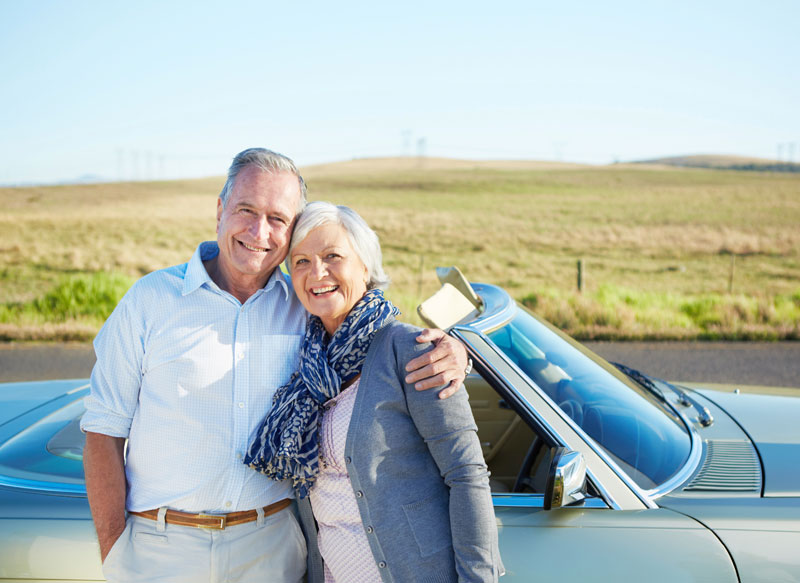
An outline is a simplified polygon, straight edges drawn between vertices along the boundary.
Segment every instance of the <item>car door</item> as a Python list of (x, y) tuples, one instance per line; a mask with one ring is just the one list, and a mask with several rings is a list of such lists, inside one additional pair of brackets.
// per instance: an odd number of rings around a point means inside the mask
[(546, 510), (542, 508), (542, 494), (493, 494), (500, 542), (500, 552), (506, 571), (503, 582), (526, 581), (644, 581), (648, 583), (703, 582), (735, 582), (739, 580), (728, 553), (712, 532), (690, 518), (666, 509), (651, 509), (631, 511), (610, 509), (590, 498), (581, 506)]
[[(615, 471), (603, 464), (603, 459), (579, 443), (575, 434), (564, 441), (568, 426), (558, 421), (543, 399), (501, 362), (492, 362), (487, 352), (471, 352), (476, 361), (475, 372), (469, 375), (466, 385), (485, 458), (489, 468), (502, 557), (506, 571), (504, 582), (546, 580), (575, 581), (719, 582), (738, 581), (736, 571), (725, 548), (710, 530), (691, 518), (656, 505), (642, 503)], [(573, 506), (545, 510), (544, 493), (553, 451), (556, 445), (585, 450), (589, 477), (584, 500)], [(466, 336), (470, 349), (481, 347), (479, 338)]]

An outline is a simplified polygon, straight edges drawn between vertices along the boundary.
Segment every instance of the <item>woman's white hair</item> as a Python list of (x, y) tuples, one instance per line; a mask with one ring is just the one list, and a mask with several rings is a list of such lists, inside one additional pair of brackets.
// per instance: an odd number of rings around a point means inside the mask
[(308, 204), (298, 218), (295, 225), (286, 262), (286, 266), (291, 274), (291, 253), (295, 246), (304, 240), (313, 229), (328, 224), (335, 224), (340, 226), (345, 230), (356, 253), (367, 269), (368, 273), (367, 289), (387, 289), (390, 281), (382, 266), (382, 254), (378, 236), (358, 214), (348, 207), (323, 201), (315, 201)]

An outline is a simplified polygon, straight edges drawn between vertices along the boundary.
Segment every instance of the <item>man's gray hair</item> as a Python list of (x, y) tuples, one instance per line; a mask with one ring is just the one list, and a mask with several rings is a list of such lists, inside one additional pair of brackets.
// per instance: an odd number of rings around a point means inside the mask
[(250, 165), (253, 165), (268, 173), (287, 172), (297, 176), (301, 196), (298, 205), (297, 214), (301, 213), (305, 207), (307, 199), (307, 191), (305, 183), (294, 162), (289, 158), (283, 155), (265, 148), (248, 148), (235, 156), (228, 171), (227, 179), (219, 196), (224, 208), (233, 189), (236, 178), (241, 170)]
[(390, 281), (382, 266), (382, 254), (378, 236), (358, 214), (348, 207), (323, 201), (315, 201), (308, 204), (297, 220), (292, 237), (286, 262), (287, 267), (291, 274), (291, 253), (295, 246), (304, 240), (313, 229), (328, 224), (337, 224), (345, 230), (355, 251), (367, 269), (368, 275), (367, 289), (379, 288), (384, 290), (388, 288)]

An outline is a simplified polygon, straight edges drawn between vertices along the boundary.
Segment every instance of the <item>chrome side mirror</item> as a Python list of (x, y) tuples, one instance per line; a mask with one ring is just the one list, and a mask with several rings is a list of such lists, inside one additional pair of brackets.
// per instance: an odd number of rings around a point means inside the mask
[(586, 482), (586, 464), (582, 454), (571, 450), (565, 447), (554, 448), (545, 490), (544, 503), (545, 510), (566, 506), (580, 501), (585, 498)]

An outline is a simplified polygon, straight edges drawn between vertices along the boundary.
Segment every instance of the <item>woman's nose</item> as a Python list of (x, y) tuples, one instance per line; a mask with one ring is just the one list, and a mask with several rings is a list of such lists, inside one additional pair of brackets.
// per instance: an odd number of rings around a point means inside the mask
[(311, 262), (311, 274), (315, 279), (319, 279), (325, 276), (327, 272), (325, 264), (322, 260), (318, 258), (314, 258)]

